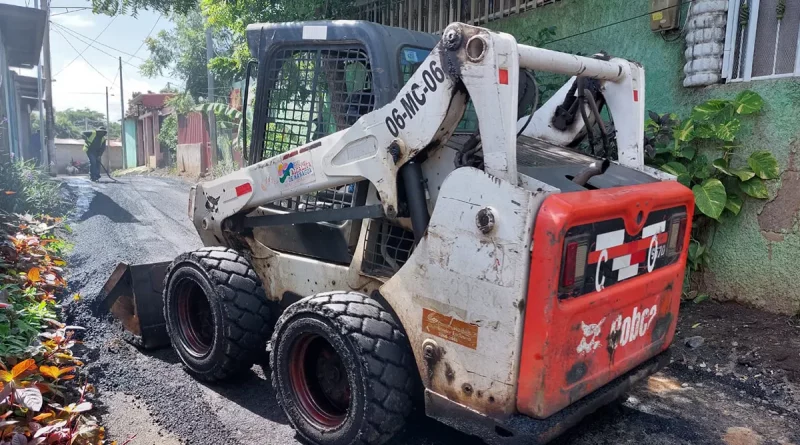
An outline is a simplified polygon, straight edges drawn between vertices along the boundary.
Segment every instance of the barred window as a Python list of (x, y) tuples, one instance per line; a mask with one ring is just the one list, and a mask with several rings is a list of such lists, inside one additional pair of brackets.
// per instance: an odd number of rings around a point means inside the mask
[(723, 76), (730, 82), (800, 76), (800, 44), (800, 0), (730, 0), (723, 67)]

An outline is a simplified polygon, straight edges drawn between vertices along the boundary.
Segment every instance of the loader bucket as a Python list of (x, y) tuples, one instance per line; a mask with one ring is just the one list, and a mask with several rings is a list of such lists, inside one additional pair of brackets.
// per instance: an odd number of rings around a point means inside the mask
[(130, 265), (123, 263), (119, 263), (104, 286), (101, 298), (101, 308), (111, 312), (113, 316), (119, 320), (125, 329), (131, 335), (126, 335), (126, 339), (136, 346), (148, 349), (153, 349), (170, 345), (163, 313), (163, 283), (166, 270), (171, 262), (161, 262), (148, 264)]

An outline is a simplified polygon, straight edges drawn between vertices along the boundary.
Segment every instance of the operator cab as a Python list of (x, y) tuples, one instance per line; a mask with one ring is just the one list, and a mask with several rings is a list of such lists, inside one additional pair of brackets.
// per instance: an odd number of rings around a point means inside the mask
[[(252, 55), (258, 55), (258, 74), (253, 119), (253, 136), (246, 156), (251, 165), (352, 126), (360, 117), (393, 101), (401, 88), (417, 70), (440, 39), (434, 35), (360, 21), (321, 21), (250, 25), (246, 34)], [(550, 191), (581, 191), (655, 182), (656, 178), (640, 171), (615, 164), (603, 170), (588, 174), (588, 181), (577, 181), (598, 159), (577, 149), (583, 140), (593, 141), (592, 130), (575, 130), (576, 127), (602, 126), (600, 119), (585, 121), (578, 115), (574, 87), (563, 93), (563, 101), (552, 114), (551, 130), (576, 134), (569, 144), (557, 145), (540, 138), (517, 135), (517, 161), (519, 173), (547, 186)], [(325, 222), (256, 228), (258, 239), (267, 247), (344, 265), (351, 263), (363, 220), (356, 219), (337, 223)], [(463, 166), (483, 167), (483, 161), (475, 110), (470, 101), (455, 133), (445, 144), (446, 150), (436, 150), (422, 166), (432, 203), (448, 170)], [(382, 218), (376, 221), (366, 257), (371, 275), (392, 276), (410, 255), (414, 237), (408, 224), (401, 226)], [(367, 199), (368, 182), (359, 183), (284, 199), (259, 208), (254, 215), (271, 215), (363, 206)], [(539, 92), (532, 75), (521, 75), (519, 119), (540, 107)], [(277, 166), (287, 172), (297, 167), (288, 161)], [(602, 95), (595, 89), (596, 102), (602, 107)]]

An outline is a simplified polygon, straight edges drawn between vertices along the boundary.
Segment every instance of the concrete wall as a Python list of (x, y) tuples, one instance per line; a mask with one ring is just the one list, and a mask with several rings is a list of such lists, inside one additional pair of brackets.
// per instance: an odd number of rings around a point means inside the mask
[[(743, 163), (751, 152), (758, 150), (770, 150), (778, 160), (783, 172), (780, 180), (768, 182), (771, 199), (766, 202), (747, 198), (740, 217), (720, 225), (713, 236), (711, 264), (701, 283), (715, 298), (738, 300), (775, 312), (796, 313), (800, 312), (800, 287), (795, 283), (797, 258), (800, 253), (800, 159), (796, 158), (800, 143), (800, 83), (796, 78), (712, 86), (698, 89), (687, 89), (682, 86), (685, 42), (681, 39), (668, 43), (658, 34), (650, 33), (647, 13), (649, 2), (624, 0), (564, 0), (559, 3), (542, 7), (523, 14), (487, 24), (490, 28), (514, 34), (522, 44), (544, 27), (557, 26), (557, 35), (550, 40), (561, 40), (544, 46), (550, 49), (591, 54), (604, 50), (611, 54), (642, 62), (646, 71), (646, 108), (660, 113), (676, 112), (685, 117), (694, 105), (713, 98), (731, 98), (744, 89), (750, 89), (762, 95), (765, 101), (765, 110), (754, 119), (747, 119), (742, 131), (744, 146), (736, 153), (733, 163)], [(645, 16), (581, 35), (577, 34), (633, 17)]]
[[(83, 150), (83, 141), (56, 139), (55, 143), (56, 159), (56, 170), (58, 174), (66, 174), (66, 169), (73, 159), (81, 163), (88, 163), (88, 159), (86, 154)], [(110, 167), (110, 171), (117, 170), (122, 168), (122, 147), (118, 142), (108, 147), (102, 158), (103, 165)]]
[(203, 168), (202, 143), (192, 143), (190, 144), (177, 144), (177, 164), (178, 172), (192, 176), (199, 177), (204, 172)]

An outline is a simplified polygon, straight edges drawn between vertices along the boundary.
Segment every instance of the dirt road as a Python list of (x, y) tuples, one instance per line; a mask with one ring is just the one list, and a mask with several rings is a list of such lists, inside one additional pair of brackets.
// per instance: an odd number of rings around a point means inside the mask
[[(85, 338), (87, 369), (102, 396), (103, 419), (112, 438), (124, 440), (136, 434), (133, 444), (299, 444), (277, 403), (263, 368), (256, 366), (238, 381), (217, 385), (202, 384), (184, 372), (175, 354), (169, 349), (144, 354), (124, 342), (107, 316), (96, 312), (94, 300), (114, 266), (121, 260), (132, 263), (170, 260), (178, 254), (201, 246), (200, 242), (186, 215), (188, 184), (176, 179), (153, 177), (126, 177), (115, 183), (93, 184), (82, 178), (64, 179), (79, 200), (72, 224), (74, 249), (70, 256), (70, 290), (81, 294), (79, 302), (69, 301), (66, 309), (73, 323), (88, 327)], [(797, 375), (779, 365), (800, 363), (800, 344), (795, 343), (800, 333), (787, 319), (787, 331), (768, 338), (771, 343), (787, 346), (773, 356), (759, 355), (754, 345), (768, 340), (736, 326), (756, 320), (773, 320), (779, 327), (783, 320), (744, 308), (731, 319), (713, 314), (727, 308), (709, 303), (701, 309), (690, 305), (684, 308), (674, 354), (676, 360), (668, 369), (634, 391), (622, 406), (603, 409), (558, 441), (564, 444), (727, 444), (731, 445), (782, 444), (800, 445), (800, 417), (794, 393)], [(452, 444), (467, 445), (480, 442), (419, 416), (412, 418), (407, 432), (395, 441), (399, 444)], [(705, 344), (695, 348), (684, 347), (684, 338), (705, 335)]]

